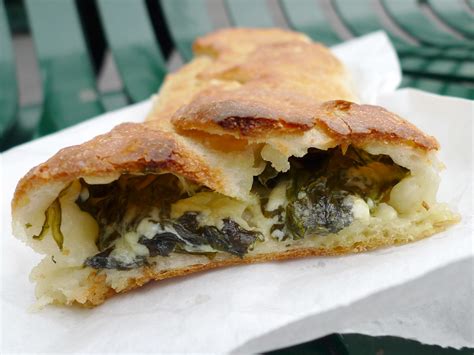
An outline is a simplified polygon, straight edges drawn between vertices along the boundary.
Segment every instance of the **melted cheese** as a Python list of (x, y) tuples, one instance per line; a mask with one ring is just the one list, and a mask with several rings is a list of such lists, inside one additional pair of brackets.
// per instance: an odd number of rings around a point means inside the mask
[(270, 212), (275, 211), (279, 208), (282, 207), (286, 207), (286, 206), (288, 202), (286, 194), (289, 182), (290, 181), (282, 181), (270, 192), (268, 201), (266, 206), (265, 209)]
[(442, 167), (436, 157), (435, 152), (426, 153), (401, 146), (394, 146), (373, 144), (363, 148), (371, 154), (384, 154), (390, 156), (395, 163), (410, 170), (410, 176), (402, 180), (396, 185), (393, 188), (390, 195), (389, 205), (393, 207), (400, 213), (404, 215), (409, 215), (424, 210), (426, 205), (431, 206), (436, 205), (436, 195), (440, 180), (439, 171)]
[(138, 243), (139, 238), (140, 234), (135, 231), (130, 231), (117, 240), (114, 245), (115, 247), (110, 255), (119, 261), (124, 264), (132, 264), (137, 256), (143, 256), (145, 257), (149, 255), (148, 249), (143, 245)]
[(159, 220), (159, 210), (156, 208), (150, 212), (150, 216), (143, 219), (139, 224), (136, 231), (129, 231), (121, 238), (116, 241), (111, 256), (125, 264), (132, 263), (137, 256), (149, 257), (149, 251), (146, 246), (138, 242), (141, 236), (150, 239), (161, 233), (172, 233), (183, 242), (182, 248), (187, 251), (193, 253), (207, 253), (216, 252), (218, 251), (208, 245), (195, 245), (184, 239), (177, 233), (174, 227), (168, 224), (161, 224), (156, 222)]
[(386, 221), (392, 220), (398, 217), (397, 212), (392, 206), (391, 206), (385, 203), (380, 203), (377, 207), (374, 213), (374, 216)]
[(239, 224), (245, 229), (255, 230), (257, 224), (254, 220), (255, 218), (254, 214), (258, 212), (253, 206), (260, 206), (259, 200), (257, 196), (253, 196), (247, 201), (242, 201), (213, 192), (200, 192), (193, 196), (185, 199), (180, 200), (171, 206), (171, 218), (175, 219), (187, 212), (199, 212), (198, 220), (201, 225), (211, 225), (221, 229), (223, 225), (223, 219), (230, 218)]
[(370, 220), (371, 215), (370, 214), (370, 210), (368, 205), (363, 199), (356, 197), (351, 197), (353, 200), (352, 211), (354, 219), (354, 220), (358, 220), (364, 224), (368, 224)]

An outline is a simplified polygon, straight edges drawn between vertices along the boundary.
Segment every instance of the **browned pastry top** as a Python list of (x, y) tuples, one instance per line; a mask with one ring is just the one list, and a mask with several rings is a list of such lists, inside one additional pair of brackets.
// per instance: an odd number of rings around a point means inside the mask
[(425, 150), (438, 149), (438, 144), (434, 138), (427, 135), (400, 117), (378, 106), (358, 105), (356, 96), (352, 89), (351, 80), (342, 63), (325, 47), (298, 33), (276, 29), (238, 29), (221, 30), (196, 40), (194, 47), (196, 58), (177, 73), (170, 75), (160, 93), (160, 97), (148, 119), (160, 122), (159, 126), (169, 130), (176, 129), (191, 136), (197, 131), (218, 135), (229, 135), (248, 140), (302, 133), (311, 129), (322, 130), (340, 142), (349, 144), (354, 141), (387, 141), (415, 146)]

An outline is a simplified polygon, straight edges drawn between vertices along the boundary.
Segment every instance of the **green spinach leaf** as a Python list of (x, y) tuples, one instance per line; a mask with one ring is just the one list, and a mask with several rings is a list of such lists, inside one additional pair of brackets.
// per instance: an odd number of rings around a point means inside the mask
[(86, 259), (84, 265), (91, 267), (95, 269), (110, 269), (127, 270), (137, 268), (146, 265), (147, 263), (146, 257), (141, 256), (137, 256), (132, 262), (125, 262), (121, 260), (110, 255), (113, 249), (114, 248), (109, 248), (93, 256)]
[(43, 225), (39, 235), (34, 235), (33, 238), (35, 239), (42, 240), (49, 231), (51, 231), (52, 236), (61, 252), (63, 248), (64, 237), (61, 230), (61, 226), (62, 218), (60, 202), (58, 196), (53, 202), (47, 209), (45, 212), (45, 221)]

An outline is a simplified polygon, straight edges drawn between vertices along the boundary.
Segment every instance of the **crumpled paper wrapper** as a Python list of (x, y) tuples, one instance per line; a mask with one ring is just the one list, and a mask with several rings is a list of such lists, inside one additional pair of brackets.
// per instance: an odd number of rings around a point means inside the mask
[(17, 147), (0, 155), (2, 194), (1, 278), (2, 352), (155, 352), (258, 352), (279, 348), (314, 339), (335, 332), (357, 332), (372, 335), (394, 335), (443, 346), (473, 346), (473, 304), (472, 183), (472, 121), (474, 106), (471, 101), (434, 95), (411, 89), (396, 90), (401, 78), (399, 64), (394, 50), (384, 33), (375, 33), (338, 46), (333, 51), (349, 67), (362, 102), (377, 103), (405, 117), (425, 131), (437, 137), (441, 144), (440, 158), (446, 165), (438, 198), (448, 203), (462, 215), (462, 222), (445, 232), (409, 245), (342, 257), (321, 257), (226, 268), (150, 284), (136, 291), (110, 299), (103, 305), (92, 310), (51, 306), (35, 314), (27, 310), (34, 302), (34, 285), (28, 281), (28, 273), (42, 258), (10, 235), (10, 203), (16, 183), (31, 167), (47, 159), (60, 148), (79, 143), (126, 121), (141, 122), (152, 104), (148, 101), (109, 113), (62, 131)]

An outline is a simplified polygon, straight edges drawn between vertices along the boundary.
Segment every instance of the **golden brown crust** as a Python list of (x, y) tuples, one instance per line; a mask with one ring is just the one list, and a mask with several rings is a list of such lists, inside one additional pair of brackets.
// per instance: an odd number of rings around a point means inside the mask
[(12, 202), (12, 211), (16, 208), (25, 195), (36, 187), (55, 181), (70, 182), (81, 177), (105, 177), (118, 174), (151, 174), (165, 171), (179, 174), (193, 181), (197, 181), (210, 187), (220, 188), (220, 180), (216, 177), (203, 159), (190, 150), (185, 148), (176, 135), (155, 129), (153, 122), (144, 124), (126, 123), (118, 126), (108, 133), (98, 136), (83, 144), (69, 147), (61, 150), (46, 162), (30, 170), (18, 183)]
[(273, 133), (277, 131), (289, 133), (307, 130), (311, 128), (314, 113), (318, 106), (296, 93), (285, 91), (275, 91), (252, 87), (243, 87), (238, 89), (225, 91), (209, 90), (197, 96), (190, 104), (183, 107), (175, 115), (174, 124), (181, 129), (195, 129), (214, 133), (229, 134), (240, 136), (261, 136), (270, 131)]
[[(192, 84), (193, 90), (186, 89), (186, 96), (179, 87), (165, 86), (162, 92), (170, 100), (176, 103), (172, 123), (183, 133), (187, 131), (200, 131), (220, 135), (231, 135), (238, 138), (263, 140), (267, 137), (306, 132), (311, 129), (323, 130), (338, 142), (346, 144), (380, 141), (405, 144), (428, 150), (437, 149), (437, 142), (400, 117), (380, 107), (351, 103), (355, 98), (343, 65), (323, 46), (295, 33), (278, 30), (233, 29), (217, 32), (196, 40), (195, 51), (198, 56), (205, 54), (211, 57), (205, 65), (194, 65), (195, 70), (184, 69), (182, 76), (179, 71), (171, 80), (177, 82), (184, 80)], [(155, 115), (162, 113), (169, 118), (171, 112), (157, 104)]]
[[(96, 272), (92, 272), (88, 280), (91, 285), (87, 297), (87, 301), (83, 306), (90, 307), (100, 305), (107, 299), (119, 293), (124, 293), (142, 286), (151, 281), (158, 281), (170, 278), (189, 275), (198, 272), (224, 267), (265, 262), (278, 261), (315, 256), (335, 256), (363, 252), (390, 246), (404, 244), (414, 240), (407, 239), (388, 242), (386, 238), (373, 238), (372, 241), (364, 242), (358, 242), (350, 247), (338, 247), (330, 249), (320, 248), (304, 248), (289, 250), (282, 252), (261, 254), (243, 258), (233, 257), (225, 260), (215, 261), (210, 260), (207, 264), (197, 264), (186, 267), (156, 272), (150, 267), (144, 268), (141, 276), (137, 278), (132, 278), (128, 280), (128, 286), (119, 292), (106, 285), (105, 280), (105, 275)], [(457, 222), (457, 219), (435, 224), (431, 230), (425, 231), (423, 235), (416, 236), (416, 240), (422, 239), (444, 230), (451, 225)]]
[(302, 132), (312, 129), (323, 129), (340, 144), (345, 144), (383, 141), (397, 142), (418, 147), (427, 150), (438, 149), (438, 143), (434, 138), (425, 134), (412, 124), (381, 107), (370, 105), (361, 105), (341, 100), (331, 101), (320, 104), (301, 96), (288, 92), (259, 90), (252, 88), (241, 89), (223, 92), (205, 93), (196, 97), (190, 104), (179, 110), (176, 114), (174, 122), (177, 127), (186, 130), (200, 130), (218, 134), (228, 134), (243, 138)]
[(424, 133), (412, 124), (393, 113), (379, 106), (367, 105), (360, 105), (340, 100), (323, 103), (315, 114), (314, 120), (315, 126), (324, 127), (329, 135), (335, 138), (339, 144), (357, 144), (374, 143), (378, 141), (396, 143), (402, 143), (426, 150), (433, 150), (439, 148), (439, 144), (435, 138)]
[[(275, 111), (282, 107), (274, 105), (281, 95), (285, 101), (289, 96), (318, 103), (333, 99), (357, 100), (351, 88), (351, 84), (343, 65), (327, 48), (320, 44), (311, 42), (306, 36), (297, 33), (275, 29), (230, 29), (217, 32), (198, 39), (195, 44), (196, 58), (176, 73), (169, 76), (161, 90), (159, 99), (148, 119), (166, 121), (180, 108), (188, 104), (195, 98), (208, 95), (212, 97), (219, 93), (223, 95), (230, 91), (235, 100), (245, 100), (260, 95), (259, 101)], [(274, 92), (273, 99), (267, 102), (261, 99), (269, 92)], [(298, 99), (292, 105), (297, 107)]]
[(233, 56), (245, 54), (251, 52), (257, 47), (264, 44), (269, 44), (285, 42), (311, 42), (308, 37), (301, 33), (275, 28), (264, 29), (244, 28), (230, 28), (228, 29), (222, 29), (209, 34), (203, 37), (197, 38), (193, 45), (193, 51), (198, 55), (209, 55), (215, 57), (225, 55), (229, 55)]

